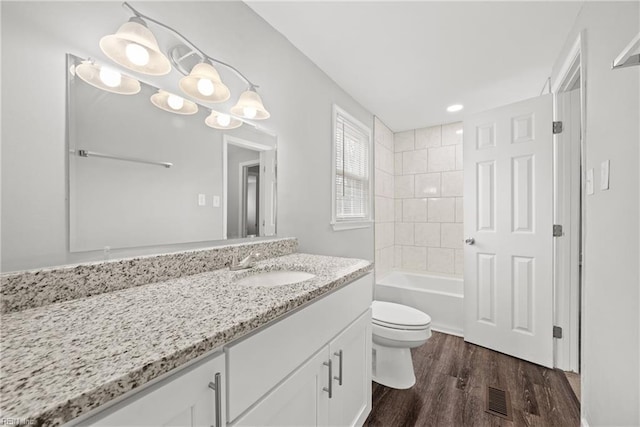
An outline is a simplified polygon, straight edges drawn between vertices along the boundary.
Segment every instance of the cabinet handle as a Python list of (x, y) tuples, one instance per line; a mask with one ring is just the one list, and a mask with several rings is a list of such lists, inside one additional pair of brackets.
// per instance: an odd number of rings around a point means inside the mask
[(338, 380), (340, 386), (342, 386), (343, 370), (343, 352), (344, 351), (340, 350), (339, 351), (334, 353), (335, 356), (338, 356), (339, 360), (338, 376), (335, 376), (334, 379)]
[(330, 400), (332, 397), (332, 376), (333, 378), (332, 371), (332, 359), (330, 358), (328, 362), (323, 362), (323, 365), (328, 366), (328, 379), (329, 377), (328, 388), (323, 386), (323, 391), (328, 392)]
[(215, 395), (215, 427), (222, 427), (221, 406), (221, 382), (220, 377), (221, 377), (220, 373), (216, 373), (214, 377), (214, 381), (209, 382), (208, 387), (214, 391)]

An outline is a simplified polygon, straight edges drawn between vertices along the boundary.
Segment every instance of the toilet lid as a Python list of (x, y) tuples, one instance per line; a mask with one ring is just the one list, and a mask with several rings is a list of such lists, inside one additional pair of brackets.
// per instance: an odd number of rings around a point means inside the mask
[(399, 304), (389, 302), (377, 301), (373, 301), (372, 306), (372, 315), (373, 323), (384, 326), (396, 329), (424, 329), (430, 325), (431, 321), (430, 316), (421, 311), (414, 308)]

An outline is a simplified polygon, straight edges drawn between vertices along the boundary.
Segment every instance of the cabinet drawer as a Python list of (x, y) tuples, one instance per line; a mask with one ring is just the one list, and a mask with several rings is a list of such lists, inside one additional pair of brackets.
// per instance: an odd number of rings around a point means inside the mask
[[(217, 418), (221, 421), (220, 425), (225, 425), (225, 404), (224, 400), (225, 380), (225, 354), (219, 354), (197, 363), (190, 367), (180, 370), (175, 374), (141, 391), (86, 420), (75, 425), (80, 426), (140, 426), (185, 425), (214, 426)], [(216, 418), (216, 398), (214, 390), (208, 384), (216, 379), (216, 373), (221, 382), (220, 386), (221, 394), (219, 403), (220, 413)]]
[(330, 294), (240, 342), (227, 348), (227, 413), (229, 422), (234, 420), (305, 361), (369, 308), (372, 300), (373, 278), (372, 274), (368, 274)]

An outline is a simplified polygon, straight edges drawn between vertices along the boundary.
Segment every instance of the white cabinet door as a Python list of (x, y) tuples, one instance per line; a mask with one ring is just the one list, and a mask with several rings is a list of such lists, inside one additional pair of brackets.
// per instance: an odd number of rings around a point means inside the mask
[(331, 342), (329, 347), (333, 368), (333, 393), (329, 403), (329, 426), (359, 426), (363, 424), (371, 409), (371, 310), (368, 310)]
[(552, 308), (552, 250), (552, 99), (550, 94), (467, 117), (464, 123), (464, 226), (468, 243), (464, 251), (464, 268), (465, 340), (504, 353), (548, 367), (553, 367)]
[(327, 363), (329, 358), (327, 346), (325, 347), (304, 364), (256, 405), (231, 425), (235, 426), (316, 426), (327, 425), (328, 401), (328, 392), (323, 389), (328, 389), (329, 373)]
[[(223, 353), (211, 359), (207, 359), (181, 371), (123, 401), (87, 420), (79, 425), (106, 426), (155, 426), (188, 427), (223, 427), (226, 423), (224, 411), (225, 405), (224, 397), (225, 383), (225, 357)], [(217, 387), (213, 384), (217, 379), (220, 383)], [(216, 390), (221, 390), (217, 397)], [(219, 414), (215, 413), (218, 408)]]

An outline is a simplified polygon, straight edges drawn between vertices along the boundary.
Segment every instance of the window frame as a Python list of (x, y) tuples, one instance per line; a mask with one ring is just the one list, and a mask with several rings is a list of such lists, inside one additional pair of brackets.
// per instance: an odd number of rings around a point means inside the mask
[[(332, 197), (331, 200), (332, 218), (330, 223), (334, 231), (339, 231), (371, 227), (373, 223), (373, 200), (374, 196), (373, 191), (373, 172), (374, 170), (373, 165), (374, 147), (372, 141), (372, 132), (370, 128), (337, 105), (333, 103), (332, 112), (332, 133), (331, 140), (332, 148), (331, 193)], [(368, 147), (368, 196), (367, 217), (355, 219), (338, 218), (337, 211), (336, 177), (337, 173), (336, 162), (336, 145), (337, 117), (339, 114), (349, 121), (366, 135)]]

